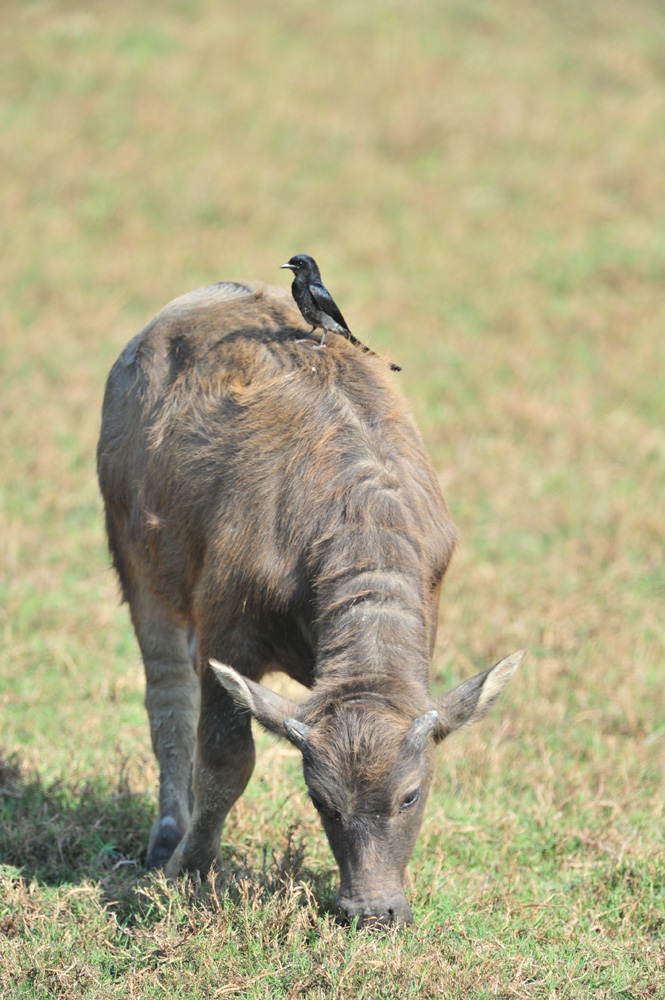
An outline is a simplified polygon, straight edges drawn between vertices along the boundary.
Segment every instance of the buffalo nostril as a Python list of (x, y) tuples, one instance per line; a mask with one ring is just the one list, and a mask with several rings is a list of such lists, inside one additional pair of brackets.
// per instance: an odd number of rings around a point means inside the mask
[(343, 924), (355, 924), (357, 929), (374, 930), (384, 930), (389, 927), (393, 928), (400, 924), (410, 925), (413, 918), (411, 909), (405, 899), (398, 899), (378, 901), (374, 905), (366, 898), (354, 899), (339, 894), (335, 904), (334, 911), (336, 922)]

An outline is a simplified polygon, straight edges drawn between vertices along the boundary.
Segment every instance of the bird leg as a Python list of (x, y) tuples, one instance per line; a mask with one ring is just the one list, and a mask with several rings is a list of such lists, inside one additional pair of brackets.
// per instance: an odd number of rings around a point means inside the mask
[[(325, 345), (324, 342), (327, 330), (323, 329), (323, 335), (319, 344), (318, 345), (314, 345), (313, 349), (320, 349), (326, 346)], [(297, 343), (310, 342), (311, 336), (317, 328), (315, 325), (310, 332), (310, 337), (305, 338), (301, 338), (296, 341)]]

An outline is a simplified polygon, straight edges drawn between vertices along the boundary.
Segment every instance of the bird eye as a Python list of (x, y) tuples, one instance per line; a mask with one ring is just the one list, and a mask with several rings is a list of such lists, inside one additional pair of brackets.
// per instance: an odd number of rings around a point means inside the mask
[(408, 808), (414, 805), (418, 801), (420, 794), (420, 790), (421, 789), (417, 788), (406, 796), (402, 802), (400, 806), (400, 811)]

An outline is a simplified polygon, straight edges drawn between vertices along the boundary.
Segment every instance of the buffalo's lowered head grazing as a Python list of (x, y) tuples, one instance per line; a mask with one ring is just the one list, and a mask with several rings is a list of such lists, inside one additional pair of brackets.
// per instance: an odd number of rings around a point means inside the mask
[[(160, 765), (159, 813), (148, 844), (148, 866), (164, 866), (169, 877), (188, 870), (206, 873), (217, 856), (224, 817), (245, 788), (255, 763), (250, 717), (300, 750), (306, 784), (340, 870), (341, 884), (335, 907), (340, 918), (378, 924), (412, 920), (403, 885), (431, 782), (435, 744), (454, 730), (483, 716), (520, 663), (524, 652), (515, 653), (437, 700), (429, 694), (428, 671), (436, 634), (439, 590), (455, 544), (455, 530), (415, 425), (384, 363), (333, 332), (324, 352), (303, 341), (303, 319), (288, 293), (264, 285), (221, 283), (172, 301), (126, 348), (109, 374), (97, 460), (110, 548), (137, 635), (146, 671), (146, 700), (153, 746)], [(271, 670), (281, 670), (311, 690), (302, 705), (285, 700), (259, 682)], [(192, 633), (196, 636), (194, 670), (189, 650)]]
[(210, 661), (215, 674), (239, 708), (248, 712), (268, 731), (293, 743), (302, 753), (304, 775), (310, 798), (319, 815), (341, 873), (341, 886), (336, 903), (336, 912), (344, 917), (379, 923), (411, 922), (412, 914), (402, 889), (406, 868), (419, 831), (431, 780), (434, 761), (433, 746), (462, 725), (470, 724), (483, 717), (521, 662), (525, 651), (521, 649), (437, 699), (427, 699), (427, 710), (413, 718), (414, 707), (377, 694), (338, 692), (323, 700), (319, 695), (298, 706), (214, 660)]

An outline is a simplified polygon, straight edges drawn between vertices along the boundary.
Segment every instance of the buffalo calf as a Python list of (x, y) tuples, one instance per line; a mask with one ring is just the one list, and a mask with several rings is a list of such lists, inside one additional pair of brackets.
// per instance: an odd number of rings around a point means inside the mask
[[(174, 876), (186, 870), (206, 873), (216, 857), (225, 816), (248, 783), (255, 761), (251, 718), (301, 751), (306, 785), (340, 869), (341, 884), (335, 908), (341, 917), (384, 923), (413, 919), (403, 888), (406, 867), (419, 830), (433, 771), (434, 745), (456, 729), (482, 717), (520, 663), (523, 653), (517, 652), (438, 699), (429, 693), (428, 671), (436, 633), (439, 590), (455, 544), (454, 528), (416, 427), (384, 361), (360, 352), (334, 333), (323, 350), (313, 351), (300, 315), (287, 291), (256, 284), (220, 283), (173, 300), (129, 343), (109, 374), (97, 460), (110, 549), (131, 614), (145, 666), (147, 711), (160, 773), (159, 815), (149, 838), (148, 862)], [(260, 684), (265, 673), (279, 669), (311, 690), (304, 704), (292, 703)]]

